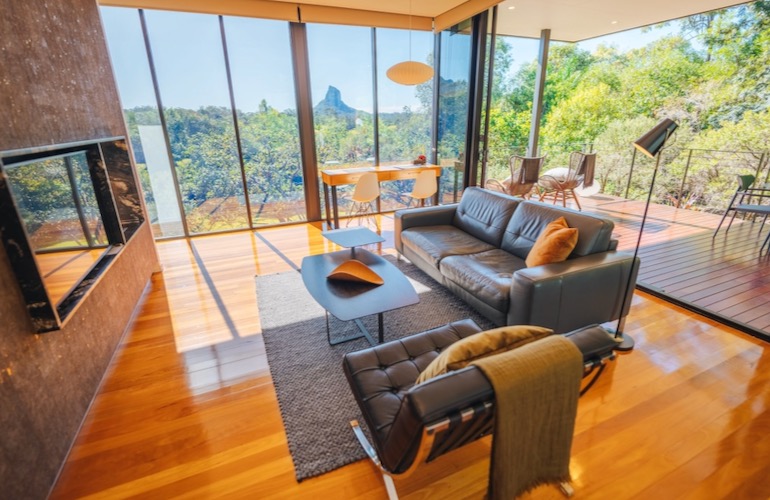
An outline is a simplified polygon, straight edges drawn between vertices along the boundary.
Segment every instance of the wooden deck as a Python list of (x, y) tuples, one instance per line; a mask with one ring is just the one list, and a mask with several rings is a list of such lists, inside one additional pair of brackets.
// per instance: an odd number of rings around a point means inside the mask
[[(736, 218), (729, 231), (725, 230), (729, 217), (714, 238), (714, 232), (722, 215), (651, 204), (639, 252), (641, 263), (638, 284), (648, 291), (672, 299), (689, 308), (703, 309), (704, 314), (770, 340), (770, 258), (759, 253), (767, 233), (760, 217), (754, 222)], [(585, 211), (600, 214), (612, 219), (616, 224), (616, 236), (619, 240), (619, 250), (633, 251), (637, 239), (645, 202), (598, 195), (593, 197), (581, 199)]]

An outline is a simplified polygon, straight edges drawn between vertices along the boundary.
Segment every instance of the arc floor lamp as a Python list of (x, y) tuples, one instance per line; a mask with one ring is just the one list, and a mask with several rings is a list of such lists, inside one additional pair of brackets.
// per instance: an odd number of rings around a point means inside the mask
[[(657, 158), (651, 179), (647, 198), (640, 225), (639, 231), (632, 262), (636, 262), (646, 221), (657, 174), (659, 168), (661, 152), (669, 138), (678, 127), (677, 123), (668, 118), (664, 118), (650, 130), (632, 143), (638, 151), (651, 158)], [(615, 349), (619, 351), (631, 351), (634, 347), (634, 341), (632, 337), (623, 333), (621, 324), (624, 318), (620, 318), (615, 336), (618, 345)], [(621, 314), (625, 308), (633, 274), (633, 268), (628, 279), (621, 308)]]

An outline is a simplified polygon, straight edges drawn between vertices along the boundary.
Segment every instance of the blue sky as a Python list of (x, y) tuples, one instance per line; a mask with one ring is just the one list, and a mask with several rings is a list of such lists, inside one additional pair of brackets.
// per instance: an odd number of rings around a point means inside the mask
[[(642, 47), (656, 40), (678, 32), (679, 28), (679, 21), (674, 21), (661, 28), (656, 28), (649, 30), (635, 29), (600, 37), (577, 43), (577, 46), (592, 53), (601, 45), (614, 46), (621, 52)], [(512, 48), (513, 63), (508, 74), (513, 76), (521, 66), (537, 59), (538, 55), (539, 39), (504, 37), (504, 39)]]
[[(230, 106), (219, 25), (217, 16), (155, 11), (144, 11), (164, 106), (196, 109), (203, 105)], [(296, 108), (289, 45), (289, 28), (286, 22), (225, 16), (225, 26), (236, 104), (239, 109), (253, 111), (264, 98), (272, 107), (282, 110)], [(344, 101), (353, 108), (372, 111), (371, 57), (372, 49), (371, 30), (367, 28), (316, 24), (307, 26), (311, 76), (311, 91), (314, 105), (323, 99), (330, 84), (340, 89)], [(124, 108), (154, 103), (154, 96), (138, 14), (135, 9), (103, 7), (101, 11)], [(392, 65), (408, 58), (410, 53), (409, 34), (407, 30), (377, 29), (380, 106), (381, 111), (399, 111), (406, 105), (419, 107), (414, 87), (396, 85), (385, 78), (384, 72)], [(426, 32), (412, 32), (411, 55), (414, 60), (425, 61), (433, 49), (433, 36)]]
[[(204, 105), (230, 106), (218, 16), (147, 10), (145, 14), (164, 106), (196, 109)], [(225, 17), (225, 26), (236, 105), (239, 110), (254, 111), (264, 98), (269, 105), (280, 110), (296, 108), (290, 54), (288, 22), (232, 17)], [(311, 79), (311, 91), (314, 105), (322, 99), (331, 84), (341, 91), (343, 100), (351, 107), (372, 112), (371, 54), (372, 50), (371, 30), (363, 27), (307, 24)], [(155, 104), (155, 99), (138, 15), (135, 9), (103, 7), (101, 11), (124, 108)], [(419, 107), (414, 87), (394, 84), (385, 77), (386, 68), (409, 57), (410, 47), (412, 60), (425, 61), (433, 50), (433, 36), (427, 32), (412, 32), (410, 46), (408, 30), (377, 29), (380, 111), (400, 111), (404, 106)], [(592, 52), (601, 45), (612, 45), (623, 51), (640, 47), (678, 30), (678, 22), (659, 29), (631, 30), (578, 43), (579, 47)], [(513, 49), (512, 75), (521, 66), (537, 58), (538, 40), (505, 37)], [(463, 75), (449, 75), (457, 79)]]

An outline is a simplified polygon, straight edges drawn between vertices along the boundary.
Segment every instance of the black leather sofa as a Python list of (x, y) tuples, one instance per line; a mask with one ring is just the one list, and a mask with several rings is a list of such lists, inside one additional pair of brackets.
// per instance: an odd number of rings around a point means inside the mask
[[(560, 334), (591, 324), (614, 321), (628, 314), (639, 264), (632, 255), (616, 251), (617, 241), (612, 238), (613, 221), (564, 208), (526, 200), (474, 187), (466, 189), (459, 204), (401, 210), (395, 213), (395, 245), (398, 252), (492, 321), (498, 325), (531, 324), (550, 328)], [(564, 262), (527, 268), (524, 260), (545, 225), (563, 215), (569, 226), (578, 228), (578, 242), (568, 259)], [(632, 286), (626, 287), (630, 274)]]

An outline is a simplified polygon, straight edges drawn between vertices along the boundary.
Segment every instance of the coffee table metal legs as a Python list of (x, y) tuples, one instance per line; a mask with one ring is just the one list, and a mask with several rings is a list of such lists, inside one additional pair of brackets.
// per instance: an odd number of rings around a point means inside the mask
[[(330, 345), (338, 345), (338, 344), (362, 338), (366, 338), (371, 345), (374, 346), (378, 344), (372, 337), (370, 333), (360, 319), (355, 319), (353, 320), (360, 330), (359, 334), (332, 340), (330, 335), (329, 318), (329, 312), (325, 310), (326, 320), (327, 340)], [(378, 340), (381, 345), (384, 339), (384, 328), (383, 313), (378, 313)]]

